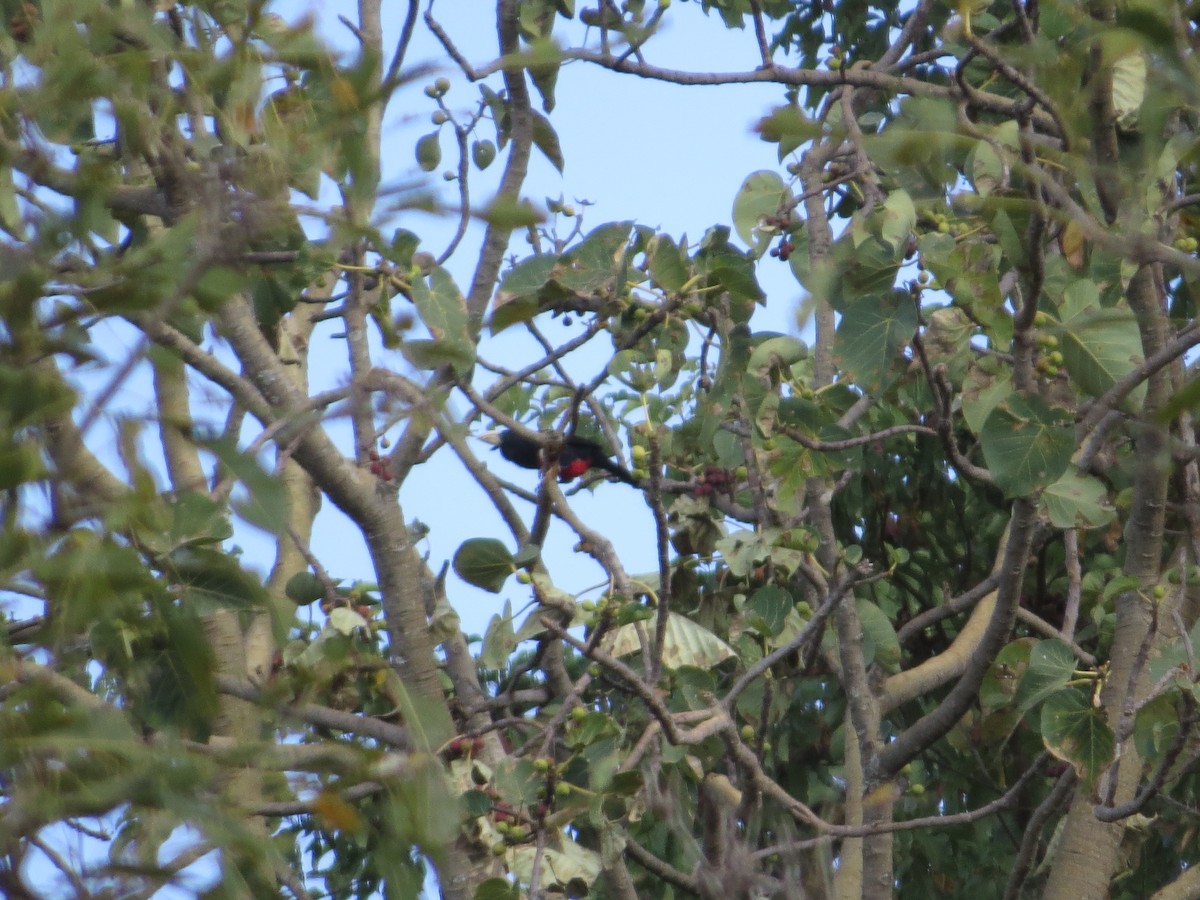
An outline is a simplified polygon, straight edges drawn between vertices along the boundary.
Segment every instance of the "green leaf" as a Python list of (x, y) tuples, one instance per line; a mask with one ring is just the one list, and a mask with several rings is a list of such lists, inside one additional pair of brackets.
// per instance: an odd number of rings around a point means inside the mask
[(836, 242), (830, 268), (824, 277), (833, 279), (833, 286), (826, 286), (830, 302), (839, 311), (844, 311), (848, 305), (862, 301), (867, 295), (887, 296), (894, 286), (903, 251), (893, 247), (881, 239), (862, 232), (858, 236), (848, 232)]
[(652, 279), (662, 288), (670, 292), (676, 292), (683, 288), (689, 277), (689, 271), (685, 254), (675, 243), (671, 237), (665, 234), (657, 234), (650, 242), (647, 252), (647, 263)]
[[(1190, 667), (1191, 661), (1200, 650), (1200, 621), (1192, 627), (1186, 638), (1178, 637), (1163, 645), (1159, 645), (1152, 651), (1149, 664), (1149, 671), (1152, 679), (1157, 682), (1163, 678), (1173, 669), (1180, 667)], [(1192, 657), (1188, 657), (1188, 645), (1192, 648)], [(1127, 579), (1133, 576), (1122, 576)]]
[(198, 543), (209, 544), (222, 542), (232, 536), (233, 531), (224, 507), (204, 494), (184, 491), (175, 495), (171, 508), (172, 522), (168, 537), (174, 546), (185, 543)]
[(488, 168), (495, 159), (497, 152), (495, 144), (491, 141), (486, 139), (474, 141), (471, 148), (472, 159), (477, 168), (484, 170)]
[[(473, 900), (520, 900), (521, 893), (517, 885), (511, 883), (504, 878), (494, 877), (482, 882), (476, 889)], [(489, 798), (488, 803), (488, 811), (492, 804)]]
[[(411, 737), (413, 749), (433, 754), (457, 733), (447, 705), (441, 697), (427, 697), (413, 690), (392, 671), (388, 670), (389, 697), (395, 702), (397, 710)], [(442, 768), (440, 762), (430, 760), (429, 772), (437, 781), (441, 781)], [(450, 802), (455, 815), (459, 812), (452, 798)], [(451, 834), (455, 828), (451, 824)]]
[(536, 297), (551, 277), (559, 260), (552, 254), (539, 254), (520, 261), (505, 273), (497, 290), (495, 303), (497, 307), (524, 297)]
[(493, 615), (484, 634), (483, 645), (478, 658), (478, 664), (490, 669), (502, 669), (518, 643), (514, 630), (511, 603), (506, 601), (501, 613)]
[(1024, 711), (1028, 711), (1047, 697), (1061, 690), (1071, 678), (1077, 664), (1074, 656), (1065, 644), (1056, 640), (1045, 640), (1037, 643), (1030, 652), (1028, 666), (1017, 692), (1017, 704)]
[(197, 444), (214, 453), (226, 469), (233, 473), (246, 490), (248, 496), (235, 499), (231, 505), (247, 522), (274, 534), (285, 533), (289, 524), (288, 514), (289, 504), (284, 483), (265, 469), (256, 458), (239, 450), (233, 440), (222, 438), (198, 440)]
[(1195, 376), (1185, 383), (1175, 394), (1156, 414), (1156, 419), (1163, 423), (1172, 422), (1183, 410), (1193, 410), (1200, 405), (1200, 376)]
[(0, 446), (0, 490), (8, 490), (19, 485), (36, 481), (46, 476), (48, 472), (38, 448), (30, 443), (19, 443), (9, 446)]
[(1011, 395), (1013, 390), (1011, 370), (995, 357), (986, 356), (974, 361), (968, 370), (963, 384), (962, 405), (964, 418), (971, 431), (978, 435), (982, 430), (985, 421), (1001, 400)]
[(1074, 690), (1060, 691), (1047, 699), (1042, 708), (1040, 727), (1045, 748), (1059, 759), (1071, 764), (1084, 783), (1091, 783), (1112, 762), (1115, 744), (1113, 733), (1107, 723), (1104, 710), (1093, 706), (1087, 693)]
[(687, 665), (675, 669), (673, 676), (672, 693), (683, 699), (687, 709), (696, 710), (707, 708), (712, 704), (718, 688), (716, 679), (710, 670)]
[(766, 296), (759, 286), (750, 257), (725, 255), (713, 264), (710, 271), (722, 288), (736, 297), (751, 300), (757, 303), (765, 302)]
[(550, 113), (555, 105), (555, 89), (562, 62), (562, 52), (554, 42), (545, 36), (534, 41), (526, 54), (526, 67), (532, 81), (542, 97), (542, 107), (545, 112)]
[(981, 140), (977, 142), (968, 159), (968, 170), (971, 183), (978, 195), (982, 197), (988, 197), (996, 188), (1000, 184), (1003, 172), (1003, 162), (994, 148), (989, 142)]
[(543, 154), (559, 173), (563, 172), (565, 163), (557, 133), (547, 118), (543, 115), (535, 111), (531, 111), (533, 122), (532, 136), (534, 144)]
[(468, 316), (465, 300), (449, 273), (438, 265), (430, 273), (427, 285), (417, 269), (411, 272), (413, 287), (413, 300), (421, 315), (422, 320), (435, 339), (457, 341), (464, 340), (469, 341)]
[(750, 531), (742, 530), (716, 541), (716, 550), (720, 552), (733, 575), (740, 578), (745, 577), (757, 565), (766, 561), (770, 556), (771, 548), (761, 535)]
[(465, 582), (493, 593), (498, 593), (515, 569), (513, 557), (501, 541), (490, 538), (476, 538), (465, 541), (457, 550), (453, 559), (453, 569)]
[(504, 195), (499, 195), (478, 215), (482, 220), (497, 227), (515, 229), (537, 225), (545, 220), (544, 214), (535, 209), (527, 200), (514, 198)]
[(873, 391), (890, 381), (891, 373), (897, 368), (899, 351), (911, 340), (917, 325), (917, 312), (912, 297), (902, 292), (890, 292), (882, 296), (869, 296), (858, 299), (843, 314), (836, 333), (834, 355), (839, 364), (864, 390)]
[(406, 270), (411, 269), (413, 256), (421, 242), (420, 237), (410, 230), (398, 228), (394, 230), (390, 245), (389, 254), (392, 262), (399, 268)]
[(521, 567), (525, 567), (534, 563), (541, 557), (541, 547), (536, 544), (526, 544), (521, 547), (514, 557), (514, 565)]
[(1141, 590), (1142, 582), (1140, 576), (1130, 575), (1118, 575), (1109, 581), (1102, 592), (1101, 599), (1106, 604), (1116, 596), (1128, 592)]
[(437, 130), (421, 137), (416, 143), (415, 154), (418, 165), (423, 171), (430, 172), (436, 169), (440, 164), (442, 156), (439, 137), (441, 130)]
[(1075, 443), (1074, 431), (1069, 415), (1064, 410), (1049, 407), (1038, 395), (1013, 394), (998, 404), (986, 420), (980, 433), (980, 441), (985, 459), (998, 486), (1010, 497), (1025, 496), (1061, 477), (1068, 467)]
[(809, 349), (805, 342), (790, 336), (781, 335), (768, 338), (755, 346), (747, 365), (747, 371), (757, 377), (764, 377), (774, 368), (779, 367), (785, 370), (809, 356)]
[(1176, 698), (1166, 694), (1161, 694), (1142, 707), (1136, 713), (1133, 736), (1136, 748), (1142, 759), (1152, 763), (1158, 761), (1177, 738), (1180, 726), (1180, 711)]
[(324, 597), (324, 587), (318, 578), (311, 572), (304, 570), (293, 575), (285, 585), (285, 595), (298, 606), (306, 606)]
[(901, 650), (897, 634), (890, 620), (884, 611), (876, 604), (864, 599), (858, 599), (856, 605), (864, 636), (872, 651), (868, 659), (886, 672), (892, 673), (898, 671), (901, 657)]
[(532, 320), (539, 310), (541, 292), (547, 287), (558, 263), (557, 257), (552, 254), (540, 254), (523, 260), (512, 267), (504, 276), (495, 295), (492, 317), (489, 324), (492, 333), (496, 334), (513, 324)]
[(514, 874), (520, 881), (527, 883), (531, 880), (535, 865), (540, 865), (542, 884), (557, 888), (546, 892), (567, 896), (566, 886), (572, 883), (589, 886), (599, 877), (601, 866), (599, 854), (582, 846), (565, 835), (559, 835), (556, 839), (558, 849), (536, 847), (530, 844), (516, 845), (511, 852), (511, 867)]
[(447, 364), (458, 374), (469, 372), (475, 361), (473, 348), (444, 341), (430, 340), (407, 340), (400, 344), (399, 349), (408, 361), (417, 369), (433, 370)]
[(12, 169), (8, 167), (0, 167), (0, 228), (12, 237), (19, 241), (25, 239), (25, 231), (16, 197), (16, 192)]
[(1042, 495), (1042, 503), (1053, 525), (1058, 528), (1093, 528), (1105, 525), (1115, 518), (1116, 512), (1108, 498), (1107, 488), (1097, 477), (1083, 474), (1072, 466), (1060, 479), (1047, 487)]
[(980, 686), (980, 703), (985, 711), (1005, 707), (1013, 703), (1025, 674), (1028, 670), (1031, 651), (1037, 642), (1031, 638), (1021, 638), (1005, 646), (1000, 652), (986, 674)]
[[(434, 356), (452, 364), (458, 374), (465, 374), (474, 363), (475, 355), (465, 300), (452, 278), (444, 268), (436, 266), (426, 280), (415, 266), (410, 273), (411, 296), (438, 349)], [(416, 341), (408, 341), (402, 349), (410, 348), (422, 345)]]
[(763, 227), (765, 220), (787, 214), (791, 207), (793, 199), (792, 191), (775, 171), (761, 170), (753, 173), (744, 180), (735, 198), (732, 214), (733, 222), (738, 235), (751, 249), (755, 257), (760, 256), (766, 251), (773, 236), (778, 232), (777, 228)]
[(914, 204), (908, 193), (902, 190), (893, 190), (879, 210), (879, 214), (882, 218), (880, 237), (896, 251), (904, 251), (916, 225), (917, 216)]
[(491, 813), (493, 809), (493, 801), (486, 791), (475, 789), (465, 791), (462, 798), (466, 815), (471, 819)]
[(744, 608), (748, 625), (765, 637), (775, 637), (783, 630), (788, 614), (794, 609), (794, 601), (790, 593), (778, 585), (765, 585), (753, 593)]
[[(1084, 391), (1093, 396), (1100, 396), (1139, 365), (1143, 360), (1137, 323), (1132, 311), (1123, 307), (1103, 308), (1100, 304), (1098, 287), (1093, 281), (1076, 281), (1066, 289), (1060, 309), (1061, 347), (1065, 366), (1072, 380)], [(1140, 386), (1126, 400), (1126, 409), (1138, 409), (1145, 389)]]
[(222, 608), (245, 610), (260, 609), (267, 603), (266, 590), (256, 576), (242, 569), (235, 557), (219, 550), (206, 547), (190, 546), (181, 548), (171, 553), (164, 559), (162, 568), (165, 575), (185, 590), (188, 597), (201, 611), (209, 612)]
[(568, 290), (588, 294), (610, 294), (623, 292), (632, 222), (624, 221), (599, 226), (584, 237), (582, 241), (563, 255), (555, 274), (555, 280)]
[(821, 133), (821, 126), (807, 117), (799, 107), (790, 104), (778, 107), (758, 122), (756, 128), (763, 141), (778, 144), (778, 158), (781, 162), (787, 155)]

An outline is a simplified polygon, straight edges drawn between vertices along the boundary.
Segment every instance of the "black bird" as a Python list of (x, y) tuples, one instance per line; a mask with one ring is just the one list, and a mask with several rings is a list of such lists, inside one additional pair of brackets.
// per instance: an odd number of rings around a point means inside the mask
[[(604, 470), (619, 480), (636, 487), (640, 486), (639, 482), (628, 470), (612, 459), (601, 445), (589, 439), (575, 435), (564, 437), (559, 457), (559, 482), (571, 481), (593, 468)], [(499, 448), (502, 455), (506, 460), (524, 468), (539, 469), (543, 467), (542, 444), (509, 429), (482, 433), (481, 439)]]

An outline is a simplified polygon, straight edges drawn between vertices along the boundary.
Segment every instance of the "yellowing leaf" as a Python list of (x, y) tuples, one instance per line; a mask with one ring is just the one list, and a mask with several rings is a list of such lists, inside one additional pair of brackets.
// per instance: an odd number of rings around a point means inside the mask
[(313, 803), (313, 812), (325, 828), (332, 831), (360, 832), (365, 828), (365, 824), (358, 811), (339, 794), (333, 791), (325, 790), (318, 794)]
[(1081, 226), (1076, 221), (1072, 220), (1067, 222), (1059, 238), (1060, 248), (1065, 259), (1071, 267), (1077, 271), (1083, 270), (1084, 262), (1084, 256), (1085, 240)]
[(1127, 131), (1136, 129), (1145, 95), (1147, 71), (1145, 57), (1139, 50), (1118, 59), (1113, 63), (1112, 74), (1112, 94), (1113, 110), (1116, 115), (1118, 127)]

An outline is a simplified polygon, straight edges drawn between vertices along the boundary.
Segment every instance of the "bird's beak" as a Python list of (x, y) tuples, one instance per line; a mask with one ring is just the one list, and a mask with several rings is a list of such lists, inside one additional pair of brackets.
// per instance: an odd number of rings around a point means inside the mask
[(490, 445), (494, 448), (499, 446), (500, 440), (500, 432), (497, 430), (489, 430), (476, 435), (475, 436), (480, 440)]

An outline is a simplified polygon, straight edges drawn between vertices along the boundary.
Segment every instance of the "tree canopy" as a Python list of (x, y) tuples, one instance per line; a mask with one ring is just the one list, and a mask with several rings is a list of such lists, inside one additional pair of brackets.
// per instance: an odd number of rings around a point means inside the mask
[[(1197, 650), (1200, 639), (1200, 379), (1194, 371), (1200, 252), (1200, 11), (1191, 0), (810, 0), (499, 0), (488, 10), (408, 0), (393, 35), (379, 0), (360, 0), (342, 52), (311, 22), (254, 0), (152, 4), (89, 0), (0, 0), (0, 605), (0, 891), (11, 897), (149, 896), (166, 885), (208, 897), (414, 897), (434, 878), (443, 898), (908, 897), (1182, 898), (1200, 895)], [(622, 78), (674, 84), (682, 103), (702, 103), (704, 86), (772, 86), (775, 104), (708, 127), (754, 132), (777, 151), (776, 167), (740, 172), (728, 219), (669, 233), (632, 219), (594, 222), (586, 203), (538, 195), (530, 160), (567, 168), (555, 87), (566, 65), (589, 70), (596, 104)], [(758, 52), (746, 70), (671, 67), (656, 54), (665, 33), (703, 21)], [(763, 287), (782, 271), (803, 295), (797, 330), (767, 330), (759, 311), (792, 301)], [(463, 532), (452, 552), (433, 552), (422, 507), (450, 505)], [(516, 470), (473, 439), (491, 427), (538, 444)], [(633, 569), (624, 540), (633, 519), (650, 523), (649, 571)], [(386, 138), (394, 116), (433, 128), (400, 147)], [(409, 58), (415, 33), (435, 40), (443, 58), (432, 68)], [(575, 477), (581, 438), (614, 464)], [(496, 41), (479, 59), (459, 48), (485, 24)], [(480, 591), (497, 596), (484, 619), (463, 606)], [(422, 179), (383, 165), (400, 152)], [(341, 534), (313, 531), (336, 510)]]

